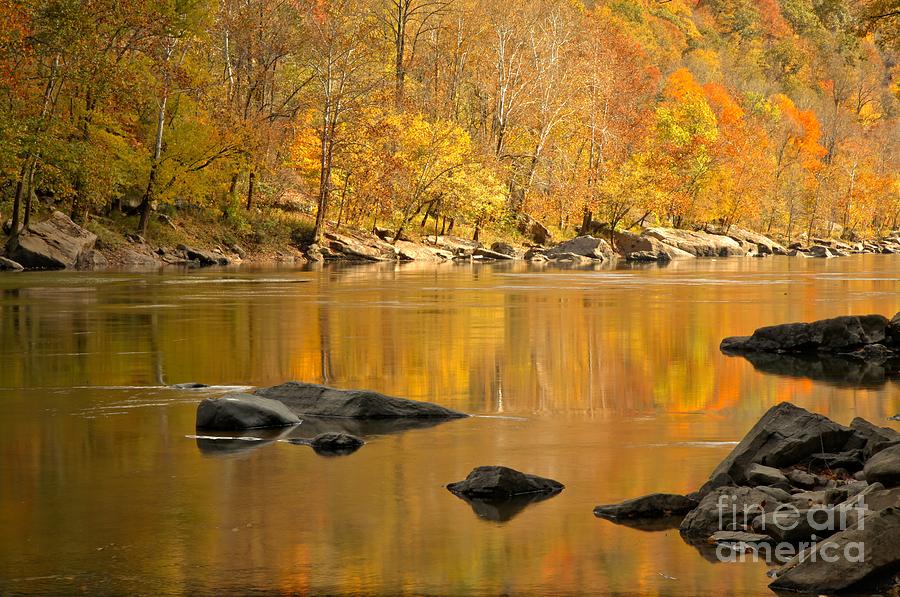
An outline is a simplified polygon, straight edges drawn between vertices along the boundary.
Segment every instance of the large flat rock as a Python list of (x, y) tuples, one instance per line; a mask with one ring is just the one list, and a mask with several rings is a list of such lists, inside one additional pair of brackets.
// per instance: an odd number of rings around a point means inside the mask
[(82, 253), (92, 249), (97, 239), (96, 235), (76, 224), (64, 214), (55, 210), (48, 219), (30, 226), (11, 238), (7, 246), (7, 256), (27, 269), (62, 269), (74, 267)]
[(747, 255), (747, 250), (742, 247), (740, 243), (729, 237), (697, 231), (667, 228), (649, 228), (642, 234), (684, 251), (698, 257), (716, 257), (743, 256)]
[(197, 429), (229, 431), (289, 426), (299, 424), (301, 420), (281, 402), (243, 393), (233, 393), (217, 398), (207, 398), (198, 405), (196, 423)]

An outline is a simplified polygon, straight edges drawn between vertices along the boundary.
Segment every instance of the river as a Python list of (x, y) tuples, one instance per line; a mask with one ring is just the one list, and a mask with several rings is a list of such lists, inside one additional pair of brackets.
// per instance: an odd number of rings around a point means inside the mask
[[(265, 269), (147, 273), (31, 273), (0, 275), (0, 594), (427, 594), (768, 595), (765, 563), (714, 564), (680, 539), (677, 529), (650, 533), (594, 518), (593, 506), (656, 491), (692, 492), (769, 406), (786, 399), (847, 424), (857, 414), (879, 423), (900, 411), (899, 384), (837, 385), (757, 371), (746, 359), (721, 355), (717, 347), (724, 336), (750, 333), (762, 325), (851, 314), (900, 312), (900, 257), (867, 255), (827, 260), (793, 258), (692, 260), (659, 267), (586, 270), (531, 267), (527, 265), (363, 266), (319, 270)], [(264, 441), (198, 439), (193, 425), (197, 402), (228, 389), (178, 390), (166, 385), (194, 381), (219, 386), (269, 385), (290, 379), (372, 389), (398, 396), (430, 401), (480, 416), (425, 428), (368, 430), (366, 446), (351, 456), (327, 458), (268, 434), (250, 434)], [(486, 464), (502, 464), (559, 480), (567, 486), (560, 495), (510, 514), (484, 518), (442, 486)]]

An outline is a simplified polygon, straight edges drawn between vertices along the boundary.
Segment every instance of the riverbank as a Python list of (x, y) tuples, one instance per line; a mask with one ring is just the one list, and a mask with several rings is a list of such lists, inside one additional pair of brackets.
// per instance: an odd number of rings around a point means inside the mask
[(229, 266), (241, 264), (279, 263), (302, 265), (311, 262), (491, 262), (517, 260), (575, 265), (623, 261), (639, 263), (666, 263), (676, 260), (702, 258), (789, 256), (803, 258), (830, 258), (858, 254), (900, 254), (900, 231), (878, 240), (851, 242), (829, 238), (813, 238), (809, 242), (784, 245), (759, 233), (734, 226), (699, 231), (657, 227), (645, 228), (639, 231), (614, 231), (601, 238), (585, 235), (563, 240), (553, 239), (547, 229), (530, 218), (521, 218), (515, 236), (488, 244), (451, 235), (397, 236), (390, 230), (377, 228), (375, 233), (347, 230), (327, 232), (319, 243), (313, 243), (309, 223), (301, 218), (260, 218), (246, 225), (246, 233), (238, 235), (218, 222), (162, 218), (151, 240), (122, 230), (121, 222), (97, 217), (82, 228), (60, 212), (54, 212), (7, 242), (4, 255), (0, 254), (0, 270), (55, 269), (100, 270), (110, 268), (140, 268)]

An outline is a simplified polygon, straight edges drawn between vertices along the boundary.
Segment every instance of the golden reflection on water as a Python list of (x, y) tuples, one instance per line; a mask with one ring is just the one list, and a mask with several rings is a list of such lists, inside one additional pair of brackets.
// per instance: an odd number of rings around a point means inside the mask
[[(897, 383), (861, 390), (760, 373), (742, 359), (724, 357), (717, 349), (722, 336), (748, 333), (761, 325), (855, 313), (900, 312), (900, 260), (889, 255), (832, 260), (746, 259), (688, 261), (661, 268), (584, 271), (505, 266), (365, 267), (311, 271), (280, 270), (151, 274), (29, 274), (0, 277), (0, 483), (0, 593), (213, 593), (218, 591), (296, 593), (575, 593), (664, 595), (766, 594), (764, 564), (711, 564), (672, 531), (649, 533), (594, 519), (592, 506), (655, 491), (692, 491), (769, 405), (787, 399), (846, 423), (857, 414), (881, 423), (900, 410)], [(375, 436), (353, 456), (326, 460), (304, 447), (275, 441), (251, 443), (237, 454), (209, 455), (192, 439), (195, 404), (210, 391), (177, 391), (160, 386), (183, 381), (263, 386), (288, 378), (373, 389), (487, 415), (425, 429)], [(532, 505), (506, 523), (485, 521), (442, 487), (480, 464), (504, 464), (561, 480), (568, 489), (551, 500)]]

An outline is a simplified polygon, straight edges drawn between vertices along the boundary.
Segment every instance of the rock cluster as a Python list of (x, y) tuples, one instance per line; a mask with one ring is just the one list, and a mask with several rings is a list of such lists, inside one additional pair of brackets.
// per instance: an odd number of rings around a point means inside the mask
[[(683, 515), (679, 528), (685, 540), (698, 546), (727, 543), (743, 550), (783, 543), (797, 545), (800, 550), (777, 571), (772, 589), (819, 593), (841, 591), (879, 580), (883, 574), (900, 572), (900, 432), (857, 418), (847, 427), (787, 402), (771, 407), (712, 473), (706, 483), (696, 492), (685, 497), (675, 494), (654, 494), (616, 504), (596, 507), (595, 515), (618, 522)], [(860, 563), (847, 555), (858, 542), (870, 556)], [(816, 551), (835, 557), (809, 557)]]

